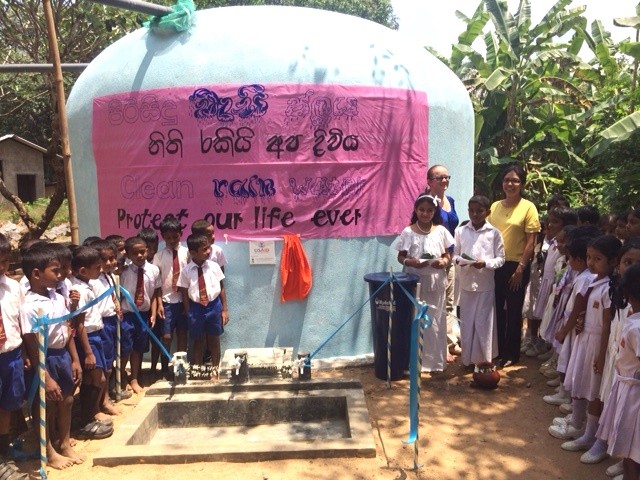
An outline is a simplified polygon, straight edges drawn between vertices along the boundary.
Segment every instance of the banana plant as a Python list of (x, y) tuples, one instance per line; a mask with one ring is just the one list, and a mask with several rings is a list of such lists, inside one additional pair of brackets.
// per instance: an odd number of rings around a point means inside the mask
[[(515, 13), (509, 12), (506, 0), (482, 0), (472, 15), (456, 14), (466, 25), (454, 46), (448, 63), (466, 85), (475, 109), (476, 168), (475, 172), (476, 190), (490, 193), (493, 177), (503, 163), (517, 161), (526, 166), (530, 173), (532, 198), (543, 204), (550, 192), (562, 191), (581, 201), (604, 201), (612, 196), (604, 186), (623, 185), (617, 173), (622, 163), (613, 159), (623, 141), (640, 145), (640, 113), (634, 113), (637, 63), (640, 58), (640, 43), (628, 41), (618, 45), (614, 44), (603, 23), (597, 20), (588, 25), (584, 14), (587, 7), (570, 8), (571, 0), (558, 0), (537, 25), (532, 23), (530, 0), (521, 0)], [(615, 21), (640, 31), (640, 9), (637, 16)], [(593, 59), (586, 61), (579, 56), (586, 45), (593, 53)], [(478, 49), (478, 42), (484, 42), (484, 50)], [(627, 60), (619, 57), (618, 52), (625, 53)], [(627, 58), (633, 58), (633, 68)]]
[[(476, 143), (477, 147), (476, 186), (491, 184), (489, 179), (503, 163), (516, 160), (527, 165), (532, 173), (535, 188), (544, 196), (548, 184), (552, 186), (561, 183), (564, 164), (575, 160), (566, 151), (573, 152), (569, 141), (576, 122), (573, 116), (582, 113), (579, 100), (583, 94), (570, 75), (572, 69), (584, 64), (576, 57), (585, 39), (574, 30), (576, 25), (587, 25), (583, 17), (584, 7), (569, 9), (570, 0), (559, 0), (547, 13), (539, 24), (532, 25), (530, 0), (521, 0), (515, 14), (509, 13), (506, 0), (483, 0), (470, 19), (466, 19), (467, 29), (460, 35), (458, 44), (453, 47), (451, 66), (460, 74), (468, 87), (476, 110)], [(486, 53), (482, 56), (470, 44), (482, 36)], [(558, 37), (574, 31), (571, 41), (561, 41)]]

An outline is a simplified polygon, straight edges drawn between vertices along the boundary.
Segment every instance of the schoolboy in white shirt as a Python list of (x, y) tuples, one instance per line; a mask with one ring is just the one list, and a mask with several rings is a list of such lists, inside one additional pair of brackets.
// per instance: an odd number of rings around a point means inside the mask
[(183, 304), (189, 320), (189, 333), (194, 342), (193, 363), (201, 366), (203, 362), (203, 349), (205, 342), (211, 354), (212, 365), (214, 369), (213, 377), (217, 379), (217, 371), (220, 361), (220, 337), (224, 331), (224, 327), (229, 321), (226, 293), (222, 282), (224, 275), (219, 265), (209, 259), (211, 247), (207, 236), (191, 234), (187, 239), (187, 244), (191, 257), (191, 261), (181, 273), (178, 282), (178, 286), (183, 296)]
[[(177, 284), (181, 272), (189, 262), (189, 253), (188, 248), (180, 244), (182, 233), (182, 226), (179, 220), (173, 215), (167, 215), (160, 224), (160, 233), (165, 243), (165, 248), (158, 251), (152, 263), (159, 268), (162, 285), (162, 298), (158, 305), (158, 317), (155, 324), (161, 327), (158, 332), (166, 349), (170, 351), (174, 330), (177, 337), (177, 351), (187, 351), (188, 321), (183, 309), (182, 296)], [(168, 372), (168, 358), (161, 356), (162, 373), (165, 379)], [(152, 354), (152, 372), (154, 368), (154, 358)]]
[(472, 196), (468, 203), (469, 222), (455, 230), (454, 262), (460, 266), (460, 303), (462, 359), (463, 365), (468, 366), (472, 364), (489, 363), (497, 354), (497, 337), (495, 307), (494, 271), (505, 263), (505, 254), (502, 236), (498, 230), (486, 221), (491, 204), (488, 198), (482, 195)]
[[(114, 243), (106, 240), (92, 242), (92, 246), (100, 253), (102, 272), (98, 278), (91, 283), (96, 297), (113, 287), (113, 293), (102, 300), (98, 305), (104, 326), (102, 332), (103, 349), (106, 361), (105, 380), (105, 387), (103, 395), (101, 411), (110, 415), (119, 415), (120, 411), (110, 400), (108, 391), (110, 383), (110, 377), (113, 371), (116, 354), (117, 332), (118, 323), (122, 321), (122, 312), (118, 298), (119, 292), (116, 291), (117, 285), (114, 273), (117, 268), (117, 248)], [(120, 392), (121, 399), (126, 399), (132, 397), (132, 392), (125, 389)]]
[[(106, 386), (105, 372), (108, 368), (104, 352), (102, 336), (104, 326), (100, 309), (98, 303), (74, 317), (74, 321), (77, 331), (75, 338), (76, 348), (83, 371), (83, 381), (80, 387), (81, 420), (83, 425), (78, 434), (85, 439), (101, 439), (109, 437), (113, 432), (111, 417), (100, 411)], [(93, 247), (79, 246), (73, 251), (72, 268), (73, 276), (69, 278), (71, 283), (70, 292), (78, 292), (79, 300), (70, 302), (70, 311), (80, 309), (97, 298), (93, 288), (93, 283), (100, 276), (102, 263), (99, 252)]]
[(220, 266), (223, 273), (224, 273), (224, 268), (227, 263), (227, 261), (222, 248), (215, 244), (215, 230), (213, 225), (206, 220), (202, 219), (193, 222), (191, 229), (192, 234), (198, 234), (205, 235), (210, 240), (211, 248), (211, 252), (208, 258)]
[(121, 326), (121, 341), (122, 379), (126, 378), (125, 366), (130, 359), (131, 366), (130, 385), (135, 394), (143, 391), (139, 383), (139, 377), (143, 354), (149, 350), (149, 338), (147, 330), (141, 324), (134, 312), (135, 306), (148, 326), (152, 328), (156, 320), (157, 304), (161, 296), (161, 281), (159, 269), (147, 261), (147, 247), (145, 241), (139, 237), (130, 237), (125, 242), (126, 253), (131, 263), (121, 274), (121, 284), (130, 294), (135, 305), (131, 305), (128, 301), (122, 301), (123, 320)]
[[(49, 324), (45, 372), (45, 386), (47, 422), (47, 454), (48, 466), (58, 469), (66, 468), (76, 463), (82, 463), (85, 459), (73, 450), (70, 440), (71, 413), (75, 387), (81, 381), (82, 373), (74, 342), (69, 341), (71, 333), (67, 322)], [(35, 330), (36, 320), (41, 315), (53, 320), (69, 313), (64, 297), (54, 290), (61, 278), (61, 267), (57, 250), (46, 244), (36, 244), (22, 255), (22, 270), (29, 280), (30, 288), (20, 309), (20, 320), (24, 343), (31, 367), (25, 372), (25, 376), (32, 379), (35, 374), (38, 363), (38, 342)], [(34, 401), (32, 411), (34, 419), (38, 419), (38, 402)]]

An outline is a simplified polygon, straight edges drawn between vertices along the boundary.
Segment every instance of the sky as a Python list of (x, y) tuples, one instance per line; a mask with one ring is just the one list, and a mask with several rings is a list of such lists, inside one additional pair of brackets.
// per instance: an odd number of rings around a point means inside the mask
[[(434, 48), (440, 53), (448, 57), (451, 51), (451, 44), (457, 42), (457, 37), (465, 28), (464, 22), (456, 17), (455, 12), (457, 9), (470, 18), (481, 0), (391, 0), (395, 14), (398, 18), (400, 32), (410, 37), (424, 46), (430, 46)], [(633, 29), (613, 26), (613, 18), (634, 16), (638, 0), (573, 0), (568, 8), (576, 8), (583, 5), (588, 6), (585, 15), (588, 20), (589, 28), (592, 21), (596, 19), (601, 20), (604, 26), (612, 35), (613, 41), (620, 41), (633, 35)], [(556, 2), (556, 0), (531, 0), (532, 22), (539, 22), (548, 11)], [(510, 13), (516, 13), (519, 0), (508, 0)]]

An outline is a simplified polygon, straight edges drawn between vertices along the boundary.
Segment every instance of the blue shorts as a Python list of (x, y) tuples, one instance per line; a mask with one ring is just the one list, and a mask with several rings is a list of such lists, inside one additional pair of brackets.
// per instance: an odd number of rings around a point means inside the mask
[(121, 355), (124, 356), (129, 355), (133, 349), (134, 322), (137, 323), (138, 321), (133, 312), (124, 312), (123, 315), (123, 319), (121, 322)]
[[(124, 313), (123, 321), (121, 327), (126, 323), (131, 327), (131, 347), (128, 352), (134, 351), (141, 353), (145, 353), (149, 351), (149, 336), (147, 331), (141, 324), (135, 313), (131, 312)], [(150, 320), (150, 311), (139, 312), (148, 327)], [(121, 345), (121, 352), (124, 356), (125, 350), (124, 333), (121, 329), (122, 340)]]
[[(96, 368), (104, 370), (107, 365), (103, 348), (102, 337), (102, 330), (98, 330), (87, 334), (89, 344), (96, 359)], [(85, 370), (84, 365), (86, 355), (82, 347), (81, 339), (77, 335), (75, 339), (77, 351), (81, 367)]]
[(151, 329), (153, 333), (156, 337), (157, 338), (161, 340), (164, 334), (164, 330), (166, 321), (156, 316), (156, 320), (154, 325)]
[(200, 339), (205, 333), (214, 336), (221, 336), (224, 331), (221, 320), (222, 303), (218, 296), (216, 299), (210, 302), (206, 307), (197, 302), (190, 302), (188, 315), (189, 325), (189, 334), (192, 339)]
[(21, 348), (19, 347), (11, 351), (0, 354), (0, 408), (6, 411), (14, 411), (20, 409), (25, 394), (24, 371), (24, 365), (21, 353)]
[(102, 330), (102, 337), (103, 349), (106, 362), (106, 370), (112, 370), (116, 355), (117, 329), (117, 324), (118, 320), (116, 315), (107, 317), (103, 317), (103, 322), (104, 326)]
[(165, 315), (165, 319), (163, 322), (163, 328), (162, 335), (171, 334), (176, 330), (188, 331), (189, 327), (188, 317), (183, 313), (183, 302), (173, 303), (167, 303), (163, 302), (163, 304)]
[(52, 379), (56, 381), (61, 389), (63, 396), (73, 395), (75, 388), (71, 366), (71, 358), (67, 348), (57, 349), (48, 348), (45, 363), (47, 371)]

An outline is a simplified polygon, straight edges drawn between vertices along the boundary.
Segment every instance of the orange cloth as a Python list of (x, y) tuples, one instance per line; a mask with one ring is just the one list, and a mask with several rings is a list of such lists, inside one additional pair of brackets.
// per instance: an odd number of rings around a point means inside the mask
[(301, 300), (306, 298), (310, 291), (312, 286), (312, 274), (310, 266), (303, 249), (298, 235), (285, 235), (280, 267), (282, 284), (281, 297), (281, 302), (292, 300)]

